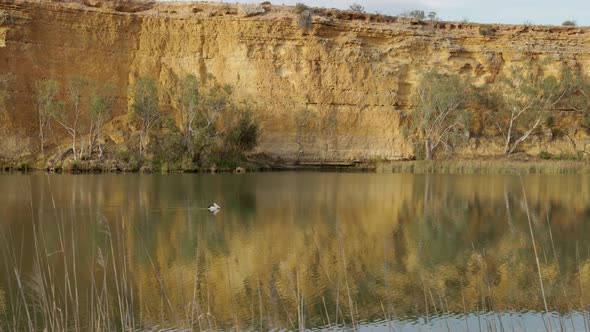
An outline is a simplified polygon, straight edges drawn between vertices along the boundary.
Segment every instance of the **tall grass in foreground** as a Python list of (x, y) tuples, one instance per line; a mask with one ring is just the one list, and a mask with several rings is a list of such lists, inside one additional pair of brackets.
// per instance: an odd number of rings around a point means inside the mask
[[(32, 241), (26, 241), (24, 232), (15, 232), (9, 227), (0, 234), (0, 253), (5, 266), (0, 266), (7, 287), (6, 300), (0, 306), (0, 330), (95, 331), (163, 329), (192, 330), (248, 329), (263, 330), (282, 328), (305, 331), (306, 327), (323, 326), (330, 330), (359, 329), (377, 313), (391, 331), (401, 330), (394, 317), (404, 316), (394, 309), (402, 297), (417, 294), (416, 322), (441, 331), (454, 330), (447, 318), (462, 314), (466, 330), (522, 330), (526, 323), (510, 314), (519, 310), (517, 301), (510, 301), (507, 306), (497, 302), (499, 290), (494, 286), (492, 260), (484, 249), (477, 249), (474, 243), (469, 263), (463, 266), (478, 272), (456, 276), (462, 286), (455, 285), (463, 299), (462, 311), (450, 302), (444, 277), (444, 263), (437, 272), (427, 253), (417, 252), (422, 259), (416, 273), (402, 276), (419, 277), (407, 284), (401, 282), (388, 255), (392, 251), (390, 238), (384, 235), (383, 276), (374, 280), (382, 280), (381, 302), (371, 304), (363, 300), (354, 266), (358, 263), (346, 248), (349, 244), (340, 224), (336, 224), (332, 269), (322, 268), (319, 273), (325, 274), (332, 289), (322, 293), (321, 304), (312, 302), (304, 265), (285, 265), (285, 291), (278, 295), (282, 284), (272, 275), (267, 283), (256, 280), (250, 294), (250, 306), (244, 309), (244, 296), (235, 291), (229, 260), (224, 261), (227, 286), (229, 314), (223, 317), (210, 304), (209, 297), (220, 296), (210, 292), (206, 275), (201, 275), (199, 253), (208, 249), (199, 243), (196, 248), (197, 261), (189, 288), (173, 289), (166, 281), (157, 259), (151, 256), (147, 245), (140, 236), (136, 247), (131, 249), (125, 235), (134, 230), (126, 218), (120, 217), (110, 222), (100, 215), (91, 217), (92, 233), (91, 240), (85, 244), (80, 220), (73, 220), (75, 214), (59, 210), (54, 207), (52, 212), (57, 223), (47, 227), (31, 209), (30, 224)], [(576, 328), (573, 319), (569, 322), (562, 317), (550, 317), (545, 289), (532, 287), (531, 293), (542, 293), (544, 304), (544, 322), (547, 330)], [(135, 276), (133, 258), (129, 253), (134, 250), (144, 253), (150, 275)], [(155, 280), (152, 299), (161, 302), (157, 309), (145, 305), (147, 291), (140, 281), (143, 277)], [(549, 263), (543, 246), (534, 250), (541, 287), (544, 273), (540, 262), (545, 258), (545, 269)], [(274, 304), (288, 319), (288, 324), (265, 319)], [(432, 184), (427, 183), (424, 198), (425, 210), (433, 208)], [(312, 228), (313, 243), (319, 252), (329, 250), (327, 241), (319, 241)], [(580, 255), (577, 251), (578, 276), (581, 295), (587, 290), (581, 276)], [(567, 299), (565, 285), (547, 286), (547, 298), (551, 299), (551, 292), (563, 291)], [(465, 294), (464, 282), (471, 282), (479, 287), (477, 294)], [(515, 200), (525, 211), (531, 228), (531, 217), (523, 188), (524, 200)], [(548, 229), (555, 264), (559, 258), (553, 243), (550, 223), (547, 218)], [(568, 304), (568, 311), (586, 307), (580, 295), (580, 305)], [(477, 329), (467, 320), (470, 315), (475, 315), (479, 323)], [(181, 294), (180, 305), (173, 300), (174, 290)], [(248, 327), (243, 311), (249, 311), (251, 323)], [(431, 209), (432, 215), (441, 214), (444, 210)], [(365, 311), (367, 306), (379, 307), (377, 311)], [(469, 296), (476, 306), (464, 304)], [(535, 235), (531, 229), (531, 242), (535, 244)], [(21, 247), (9, 246), (10, 242), (19, 243)], [(186, 285), (181, 279), (176, 284)], [(506, 209), (510, 211), (510, 199)], [(584, 313), (584, 325), (588, 319)]]
[[(132, 280), (129, 276), (127, 256), (117, 257), (115, 252), (125, 252), (124, 241), (117, 241), (111, 238), (113, 234), (106, 223), (100, 221), (102, 243), (92, 243), (90, 261), (80, 260), (79, 249), (75, 223), (69, 223), (69, 229), (64, 222), (59, 222), (55, 232), (45, 232), (39, 224), (32, 222), (33, 243), (21, 243), (23, 247), (17, 248), (9, 246), (8, 237), (20, 236), (11, 232), (0, 234), (2, 245), (0, 249), (4, 263), (4, 279), (8, 281), (8, 303), (4, 316), (5, 327), (10, 330), (82, 331), (93, 330), (130, 330), (137, 326), (134, 319), (133, 286)], [(25, 251), (32, 248), (33, 267), (23, 265)], [(79, 283), (80, 273), (90, 276), (90, 288), (84, 288)], [(50, 248), (49, 242), (55, 243), (57, 237), (58, 248)], [(17, 289), (10, 289), (16, 285)]]

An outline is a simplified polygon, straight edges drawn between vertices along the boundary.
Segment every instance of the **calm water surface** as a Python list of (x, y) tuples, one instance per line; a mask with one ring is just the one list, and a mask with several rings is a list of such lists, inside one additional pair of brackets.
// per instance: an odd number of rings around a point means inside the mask
[[(453, 331), (504, 331), (587, 330), (590, 325), (590, 194), (590, 176), (476, 176), (285, 172), (249, 174), (115, 175), (0, 175), (0, 329), (106, 329), (110, 330), (162, 328), (232, 330), (356, 329), (366, 331), (432, 330)], [(216, 216), (204, 209), (214, 201), (223, 208)]]

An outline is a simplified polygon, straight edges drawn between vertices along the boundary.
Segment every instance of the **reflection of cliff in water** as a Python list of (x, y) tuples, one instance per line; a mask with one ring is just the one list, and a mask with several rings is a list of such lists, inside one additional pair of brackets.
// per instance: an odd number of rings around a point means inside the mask
[[(94, 251), (87, 244), (104, 245), (97, 214), (104, 216), (116, 246), (118, 260), (127, 257), (136, 311), (147, 324), (156, 324), (163, 319), (175, 325), (195, 312), (204, 328), (210, 325), (281, 327), (314, 326), (391, 318), (410, 319), (447, 313), (501, 312), (544, 309), (525, 210), (519, 177), (301, 173), (246, 174), (245, 175), (79, 176), (50, 177), (54, 182), (50, 188), (47, 179), (30, 176), (35, 212), (46, 236), (46, 245), (55, 247), (58, 240), (51, 228), (51, 218), (76, 222), (80, 262), (88, 261)], [(590, 177), (530, 176), (524, 179), (548, 305), (561, 311), (579, 310), (581, 305), (590, 303), (588, 292), (580, 292), (580, 285), (587, 285), (590, 280), (589, 248), (585, 241), (589, 230)], [(18, 187), (14, 194), (4, 194), (2, 213), (8, 217), (0, 226), (20, 236), (11, 238), (14, 246), (31, 236), (26, 215), (18, 204), (28, 199), (27, 184), (23, 179), (9, 179), (8, 184)], [(223, 206), (222, 212), (215, 217), (199, 209), (214, 200)], [(90, 279), (90, 273), (81, 273), (79, 283), (85, 288)], [(0, 288), (8, 292), (6, 276), (0, 275)], [(53, 213), (52, 201), (57, 203), (59, 213)], [(25, 250), (25, 260), (34, 260)]]

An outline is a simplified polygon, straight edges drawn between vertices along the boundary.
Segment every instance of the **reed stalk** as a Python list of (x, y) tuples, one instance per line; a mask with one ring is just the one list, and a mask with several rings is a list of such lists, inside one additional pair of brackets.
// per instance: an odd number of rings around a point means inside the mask
[[(522, 189), (525, 207), (531, 239), (534, 253), (541, 291), (545, 312), (545, 313), (549, 319), (549, 313), (542, 276), (540, 264), (534, 236), (528, 203), (526, 192), (523, 181), (522, 176), (519, 176)], [(545, 326), (548, 331), (552, 328), (549, 320), (549, 326), (545, 325)], [(546, 324), (545, 319), (543, 319), (544, 324)]]

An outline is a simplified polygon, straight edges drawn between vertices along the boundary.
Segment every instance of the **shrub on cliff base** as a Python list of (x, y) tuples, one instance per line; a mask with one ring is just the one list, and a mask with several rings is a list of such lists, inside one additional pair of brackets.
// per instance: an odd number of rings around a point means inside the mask
[(550, 111), (555, 109), (559, 105), (567, 102), (567, 97), (575, 86), (565, 83), (570, 80), (566, 70), (561, 73), (561, 80), (552, 75), (545, 75), (538, 66), (513, 66), (510, 70), (489, 93), (494, 93), (495, 98), (488, 98), (488, 102), (493, 102), (493, 107), (485, 107), (491, 110), (487, 115), (490, 121), (489, 126), (498, 128), (504, 139), (504, 152), (506, 156), (510, 155), (518, 148), (520, 144), (539, 131), (542, 125), (550, 115)]
[(260, 132), (260, 127), (251, 110), (247, 109), (245, 110), (240, 110), (236, 121), (230, 124), (230, 126), (225, 134), (224, 143), (225, 150), (234, 156), (239, 156), (254, 149), (258, 143)]
[(170, 116), (162, 116), (161, 124), (162, 124), (158, 134), (154, 137), (153, 141), (150, 145), (150, 149), (153, 154), (153, 166), (156, 171), (166, 171), (173, 167), (176, 164), (180, 165), (186, 150), (185, 149), (182, 143), (182, 134)]
[(546, 160), (551, 159), (551, 154), (546, 151), (541, 151), (539, 154), (539, 158), (544, 159)]
[(432, 70), (422, 75), (414, 95), (414, 102), (415, 108), (411, 114), (411, 122), (412, 132), (424, 147), (424, 158), (430, 160), (439, 148), (443, 147), (448, 151), (452, 151), (454, 145), (465, 138), (465, 131), (468, 131), (469, 115), (465, 108), (470, 89), (469, 85), (456, 75), (448, 75)]

